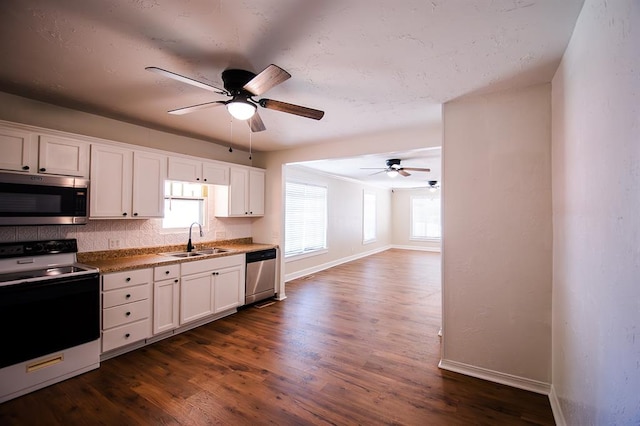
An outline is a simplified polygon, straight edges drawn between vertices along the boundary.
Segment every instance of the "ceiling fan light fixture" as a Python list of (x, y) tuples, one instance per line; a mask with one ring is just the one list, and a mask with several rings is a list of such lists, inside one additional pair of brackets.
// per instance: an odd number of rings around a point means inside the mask
[(246, 120), (250, 118), (255, 114), (256, 110), (256, 106), (252, 103), (247, 100), (240, 97), (235, 97), (225, 105), (229, 113), (235, 118), (239, 120)]
[(399, 172), (396, 170), (394, 169), (390, 169), (386, 171), (387, 176), (393, 178), (397, 176), (398, 176)]

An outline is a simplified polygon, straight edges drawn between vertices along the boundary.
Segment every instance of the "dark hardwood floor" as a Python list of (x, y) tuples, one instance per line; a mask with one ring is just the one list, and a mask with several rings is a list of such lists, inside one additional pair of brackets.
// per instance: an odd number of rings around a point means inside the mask
[(0, 425), (135, 425), (266, 424), (289, 425), (320, 424), (473, 425), (552, 425), (553, 419), (548, 397), (441, 370), (437, 367), (440, 356), (440, 340), (437, 334), (440, 327), (441, 305), (439, 254), (394, 249), (293, 281), (287, 284), (287, 299), (263, 308), (249, 307), (234, 315), (103, 362), (100, 368), (0, 405)]

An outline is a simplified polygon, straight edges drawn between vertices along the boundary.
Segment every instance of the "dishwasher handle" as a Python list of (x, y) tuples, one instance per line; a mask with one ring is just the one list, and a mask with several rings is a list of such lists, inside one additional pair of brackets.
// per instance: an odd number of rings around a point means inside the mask
[(277, 255), (276, 248), (246, 253), (246, 263), (250, 263), (262, 261), (272, 259), (276, 259)]

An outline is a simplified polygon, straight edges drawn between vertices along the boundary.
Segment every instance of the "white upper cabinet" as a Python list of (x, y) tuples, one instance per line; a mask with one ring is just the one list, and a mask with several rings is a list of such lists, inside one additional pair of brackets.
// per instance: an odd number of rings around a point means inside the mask
[(138, 216), (145, 217), (156, 217), (160, 218), (164, 216), (164, 180), (166, 179), (167, 161), (167, 156), (146, 152), (141, 152), (135, 151), (133, 155), (133, 176), (132, 199), (132, 213), (134, 217)]
[(90, 218), (139, 218), (162, 217), (164, 204), (164, 180), (166, 176), (166, 156), (145, 152), (134, 151), (111, 146), (93, 144), (91, 151), (90, 206)]
[(82, 177), (89, 177), (89, 154), (90, 144), (85, 141), (49, 135), (38, 135), (32, 132), (1, 126), (0, 131), (0, 169), (29, 173), (34, 173)]
[(264, 215), (264, 202), (265, 174), (264, 170), (249, 168), (231, 167), (230, 172), (230, 181), (228, 186), (219, 186), (215, 188), (215, 216), (222, 217), (259, 216)]
[(65, 138), (41, 135), (39, 138), (39, 158), (38, 172), (49, 174), (74, 176), (85, 177), (89, 177), (89, 154), (90, 144), (81, 141)]
[(193, 159), (178, 157), (169, 157), (168, 168), (168, 175), (167, 179), (171, 180), (197, 183), (223, 185), (229, 185), (229, 166), (220, 163), (208, 161), (202, 161)]
[(36, 163), (37, 165), (36, 154), (32, 151), (32, 147), (37, 143), (36, 135), (30, 132), (21, 130), (16, 130), (2, 127), (0, 130), (0, 151), (2, 155), (0, 155), (0, 169), (30, 173), (35, 173)]

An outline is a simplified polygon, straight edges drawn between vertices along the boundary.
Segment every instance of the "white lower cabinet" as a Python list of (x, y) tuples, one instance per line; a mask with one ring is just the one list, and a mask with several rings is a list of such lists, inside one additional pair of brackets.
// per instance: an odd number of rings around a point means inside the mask
[(244, 274), (245, 255), (235, 255), (189, 262), (181, 264), (180, 309), (180, 325), (187, 324), (196, 320), (240, 306), (244, 303)]
[(151, 337), (151, 287), (153, 272), (151, 268), (102, 275), (102, 353)]
[(178, 263), (173, 265), (154, 267), (154, 274), (153, 313), (153, 333), (154, 335), (173, 330), (179, 326), (179, 305), (180, 271), (180, 267)]

